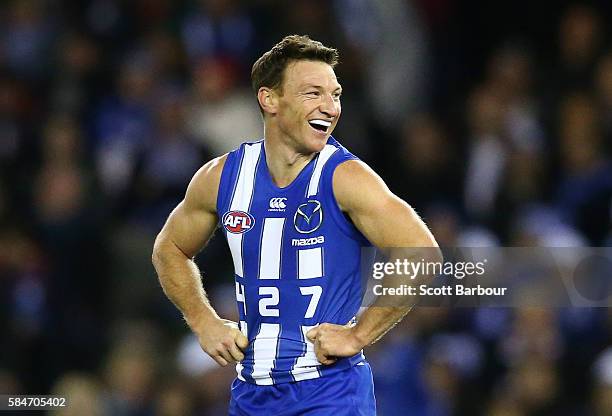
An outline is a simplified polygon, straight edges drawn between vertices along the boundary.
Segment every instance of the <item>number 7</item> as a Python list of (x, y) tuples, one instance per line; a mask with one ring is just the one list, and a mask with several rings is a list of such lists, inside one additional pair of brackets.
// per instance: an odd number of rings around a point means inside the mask
[(302, 295), (308, 295), (312, 296), (310, 300), (309, 305), (306, 312), (304, 316), (306, 318), (312, 318), (315, 312), (320, 298), (322, 293), (322, 286), (312, 286), (310, 287), (300, 287), (300, 291)]

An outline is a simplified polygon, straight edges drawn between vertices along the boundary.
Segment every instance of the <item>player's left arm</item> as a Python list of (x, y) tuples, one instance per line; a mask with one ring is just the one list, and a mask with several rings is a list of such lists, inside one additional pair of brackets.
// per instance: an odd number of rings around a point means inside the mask
[[(429, 250), (429, 255), (434, 257), (430, 260), (440, 260), (438, 246), (433, 236), (421, 219), (407, 203), (392, 193), (381, 178), (362, 161), (350, 160), (339, 165), (334, 172), (333, 187), (335, 197), (342, 211), (348, 215), (354, 224), (372, 244), (381, 249), (409, 247), (422, 248), (435, 247)], [(336, 361), (336, 357), (351, 356), (359, 352), (362, 348), (375, 342), (402, 319), (409, 311), (411, 306), (400, 303), (396, 306), (370, 306), (361, 316), (356, 326), (346, 326), (324, 323), (309, 331), (307, 335), (315, 344), (315, 350), (318, 360), (323, 364), (330, 364)]]

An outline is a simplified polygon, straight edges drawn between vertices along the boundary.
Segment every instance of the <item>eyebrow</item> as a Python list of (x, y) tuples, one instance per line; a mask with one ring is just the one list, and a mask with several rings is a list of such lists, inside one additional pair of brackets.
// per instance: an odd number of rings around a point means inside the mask
[[(321, 90), (325, 88), (324, 87), (320, 85), (316, 84), (305, 84), (302, 86), (302, 90), (303, 89), (313, 88)], [(337, 85), (339, 86), (337, 87), (333, 90), (334, 92), (339, 90), (341, 91), (343, 90), (341, 85)]]

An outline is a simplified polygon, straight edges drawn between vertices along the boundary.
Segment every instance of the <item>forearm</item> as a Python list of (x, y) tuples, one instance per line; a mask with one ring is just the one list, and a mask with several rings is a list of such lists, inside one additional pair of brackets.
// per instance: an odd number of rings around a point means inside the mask
[[(403, 295), (379, 295), (360, 317), (359, 322), (354, 329), (355, 335), (364, 346), (370, 345), (378, 340), (403, 319), (406, 314), (417, 304), (418, 298), (416, 290)], [(384, 250), (392, 264), (397, 260), (414, 262), (425, 261), (438, 262), (443, 261), (439, 247), (431, 246), (429, 247), (407, 248), (396, 248)], [(422, 273), (412, 276), (398, 274), (394, 273), (381, 281), (381, 285), (385, 290), (392, 289), (396, 290), (407, 287), (414, 289), (420, 284), (427, 283), (432, 276)]]
[(156, 243), (153, 255), (153, 263), (158, 275), (159, 280), (165, 294), (182, 313), (187, 323), (194, 332), (198, 332), (212, 320), (220, 319), (208, 300), (202, 284), (200, 272), (195, 262), (182, 252), (171, 242)]
[(355, 336), (364, 347), (372, 344), (376, 342), (398, 323), (403, 319), (406, 314), (411, 310), (411, 306), (398, 306), (394, 307), (386, 306), (373, 306), (367, 308), (365, 312), (361, 315), (357, 324), (353, 329)]

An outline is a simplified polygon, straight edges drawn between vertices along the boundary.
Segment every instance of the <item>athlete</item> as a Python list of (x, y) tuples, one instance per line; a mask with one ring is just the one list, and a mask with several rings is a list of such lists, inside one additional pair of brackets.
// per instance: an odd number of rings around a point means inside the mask
[[(264, 121), (264, 140), (244, 143), (238, 149), (208, 162), (197, 172), (188, 187), (184, 200), (174, 209), (154, 243), (153, 262), (166, 295), (180, 310), (205, 351), (222, 367), (235, 362), (238, 375), (231, 388), (230, 415), (375, 415), (375, 402), (371, 371), (361, 350), (376, 341), (408, 313), (410, 306), (369, 307), (356, 319), (363, 292), (360, 273), (362, 247), (438, 247), (432, 235), (409, 205), (391, 193), (379, 176), (330, 136), (341, 114), (340, 96), (343, 90), (334, 73), (338, 52), (304, 36), (293, 35), (285, 38), (253, 64), (252, 82)], [(233, 258), (239, 324), (220, 318), (208, 301), (193, 259), (219, 226), (225, 235)]]

